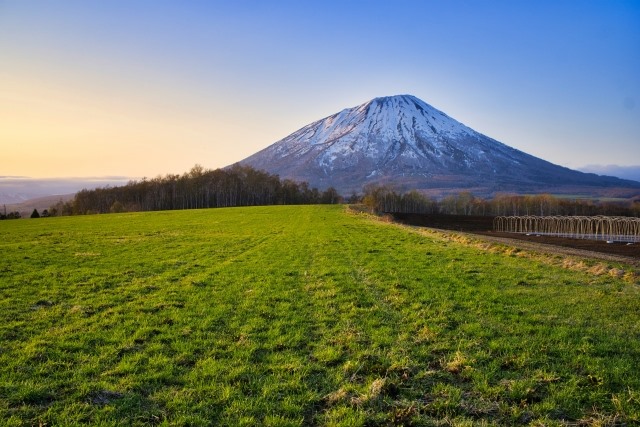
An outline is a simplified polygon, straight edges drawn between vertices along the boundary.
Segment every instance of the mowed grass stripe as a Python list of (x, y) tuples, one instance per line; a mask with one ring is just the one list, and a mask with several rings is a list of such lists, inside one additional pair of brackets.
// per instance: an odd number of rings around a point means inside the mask
[(329, 425), (546, 424), (640, 422), (640, 331), (638, 286), (610, 276), (594, 276), (549, 266), (528, 259), (483, 251), (346, 212), (341, 206), (280, 206), (55, 218), (0, 223), (0, 405), (0, 418), (8, 425), (74, 425)]

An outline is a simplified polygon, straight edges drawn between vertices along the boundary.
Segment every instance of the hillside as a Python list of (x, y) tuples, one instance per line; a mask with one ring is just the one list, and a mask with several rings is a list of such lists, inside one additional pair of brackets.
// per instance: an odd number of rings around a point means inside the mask
[(118, 186), (127, 184), (132, 178), (115, 176), (111, 177), (60, 178), (39, 178), (0, 176), (0, 206), (4, 204), (20, 204), (32, 200), (52, 196), (65, 195), (74, 194), (83, 189), (91, 189)]
[(48, 209), (60, 201), (65, 202), (73, 199), (74, 194), (67, 194), (63, 195), (59, 195), (40, 197), (31, 199), (18, 203), (7, 204), (2, 206), (2, 210), (6, 207), (6, 212), (12, 212), (16, 211), (20, 212), (22, 217), (25, 218), (29, 217), (33, 211), (33, 209), (37, 209), (41, 213), (43, 210)]

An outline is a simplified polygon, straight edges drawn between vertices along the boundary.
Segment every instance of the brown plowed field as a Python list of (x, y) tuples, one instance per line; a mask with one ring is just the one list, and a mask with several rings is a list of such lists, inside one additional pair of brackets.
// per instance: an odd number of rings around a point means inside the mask
[(414, 214), (391, 214), (396, 221), (404, 224), (448, 230), (452, 230), (471, 233), (481, 236), (489, 240), (507, 244), (512, 244), (527, 249), (551, 252), (558, 252), (572, 255), (593, 257), (613, 261), (625, 262), (640, 266), (640, 244), (608, 243), (601, 241), (544, 236), (526, 235), (514, 233), (498, 233), (493, 231), (493, 217), (481, 216), (446, 215)]

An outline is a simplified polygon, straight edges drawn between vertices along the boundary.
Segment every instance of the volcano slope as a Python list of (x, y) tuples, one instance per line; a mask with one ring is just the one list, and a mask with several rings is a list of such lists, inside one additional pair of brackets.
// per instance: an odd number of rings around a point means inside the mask
[(584, 173), (556, 165), (501, 143), (470, 128), (423, 101), (411, 95), (398, 95), (373, 99), (356, 107), (346, 109), (305, 126), (288, 136), (239, 162), (287, 178), (308, 182), (311, 186), (323, 189), (332, 186), (342, 194), (360, 193), (365, 185), (388, 185), (400, 190), (419, 190), (434, 196), (467, 190), (482, 196), (492, 195), (499, 192), (571, 194), (586, 194), (590, 196), (629, 197), (640, 193), (640, 182)]
[(331, 425), (414, 424), (502, 424), (586, 425), (590, 424), (640, 423), (640, 324), (640, 285), (620, 278), (564, 269), (535, 260), (471, 247), (433, 233), (424, 235), (397, 225), (346, 212), (341, 206), (275, 206), (53, 218), (0, 222), (0, 418), (8, 425), (151, 425)]

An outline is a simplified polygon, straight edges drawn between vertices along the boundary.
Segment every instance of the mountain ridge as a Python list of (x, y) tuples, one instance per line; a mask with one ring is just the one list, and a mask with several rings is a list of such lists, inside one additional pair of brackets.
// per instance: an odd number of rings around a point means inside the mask
[(287, 178), (306, 181), (319, 188), (334, 187), (343, 193), (358, 192), (367, 184), (388, 184), (403, 190), (414, 189), (432, 193), (444, 193), (465, 189), (487, 195), (502, 191), (525, 192), (545, 191), (556, 188), (562, 192), (573, 192), (579, 187), (598, 192), (615, 187), (640, 190), (640, 182), (600, 176), (576, 171), (557, 165), (518, 150), (474, 130), (412, 95), (397, 95), (376, 98), (354, 107), (344, 109), (334, 114), (306, 125), (284, 138), (239, 162)]

